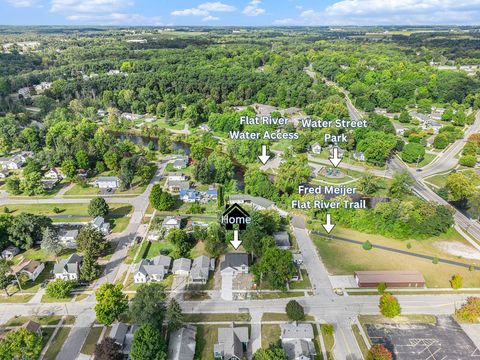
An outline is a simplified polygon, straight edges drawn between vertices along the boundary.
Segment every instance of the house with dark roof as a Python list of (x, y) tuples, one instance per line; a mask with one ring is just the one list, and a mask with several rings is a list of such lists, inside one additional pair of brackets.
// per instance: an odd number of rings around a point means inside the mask
[(284, 232), (278, 232), (273, 234), (274, 239), (276, 244), (276, 247), (279, 249), (286, 250), (290, 249), (291, 245), (291, 244), (288, 232), (282, 231)]
[(170, 337), (168, 351), (168, 360), (193, 360), (194, 358), (196, 346), (196, 333), (197, 335), (196, 327), (192, 325), (187, 325), (170, 334)]
[(187, 156), (180, 156), (182, 157), (178, 157), (173, 163), (173, 168), (176, 169), (183, 169), (187, 167), (189, 162), (189, 157)]
[(218, 342), (214, 346), (214, 357), (224, 360), (239, 360), (244, 358), (246, 353), (249, 341), (249, 328), (245, 326), (236, 327), (232, 324), (229, 328), (218, 328)]
[(249, 272), (250, 260), (250, 256), (246, 253), (227, 253), (224, 260), (220, 266), (222, 275), (235, 275), (241, 273), (247, 274)]
[(2, 251), (2, 255), (1, 253), (3, 259), (10, 260), (14, 257), (20, 253), (20, 249), (18, 247), (10, 245)]
[(135, 269), (134, 274), (134, 283), (145, 283), (151, 281), (162, 281), (169, 272), (172, 261), (172, 257), (160, 255), (150, 259), (142, 259)]
[(119, 346), (122, 353), (126, 355), (130, 353), (131, 346), (133, 341), (133, 337), (135, 332), (137, 328), (137, 324), (128, 324), (120, 322), (115, 322), (112, 326), (109, 336), (110, 338), (114, 339), (115, 343)]
[(53, 272), (56, 279), (69, 280), (78, 280), (80, 276), (80, 268), (83, 260), (82, 256), (74, 253), (68, 259), (62, 260), (56, 264), (54, 266)]
[(313, 359), (316, 354), (315, 347), (313, 343), (314, 335), (313, 329), (311, 324), (300, 324), (296, 322), (285, 324), (280, 324), (281, 332), (281, 340), (282, 346), (289, 360), (304, 360)]
[(103, 234), (106, 235), (110, 233), (110, 224), (107, 222), (106, 222), (104, 218), (100, 216), (98, 216), (89, 224)]

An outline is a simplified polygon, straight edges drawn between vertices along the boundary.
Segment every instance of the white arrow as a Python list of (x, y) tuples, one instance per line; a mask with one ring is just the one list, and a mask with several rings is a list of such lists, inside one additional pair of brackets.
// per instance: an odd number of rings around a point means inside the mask
[(339, 158), (338, 155), (338, 147), (334, 147), (333, 150), (333, 158), (329, 158), (329, 160), (331, 163), (335, 168), (339, 165), (342, 160), (342, 158)]
[(267, 147), (266, 145), (262, 145), (262, 154), (263, 155), (259, 156), (260, 161), (265, 165), (266, 163), (270, 158), (269, 154), (268, 156), (267, 153)]
[(328, 234), (330, 233), (335, 226), (335, 225), (331, 223), (331, 216), (332, 215), (328, 214), (326, 216), (326, 224), (323, 224), (324, 229), (326, 230)]
[(239, 235), (238, 230), (234, 230), (234, 240), (230, 242), (234, 248), (236, 251), (242, 243), (243, 242), (239, 240)]

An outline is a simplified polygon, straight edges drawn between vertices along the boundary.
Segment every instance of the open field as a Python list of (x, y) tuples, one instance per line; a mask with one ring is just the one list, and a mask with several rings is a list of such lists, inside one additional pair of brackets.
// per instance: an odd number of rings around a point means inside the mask
[(217, 341), (218, 335), (218, 331), (219, 325), (197, 325), (197, 338), (196, 351), (195, 358), (205, 360), (213, 360), (214, 358), (213, 353), (214, 345)]
[(262, 348), (266, 349), (272, 345), (276, 345), (278, 344), (280, 340), (281, 330), (279, 325), (262, 324), (261, 328), (262, 336), (261, 344), (262, 342)]

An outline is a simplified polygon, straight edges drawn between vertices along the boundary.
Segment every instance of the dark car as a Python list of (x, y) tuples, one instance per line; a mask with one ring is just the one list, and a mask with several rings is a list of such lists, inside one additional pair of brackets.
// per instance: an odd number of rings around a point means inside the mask
[(135, 239), (136, 244), (137, 243), (140, 243), (142, 241), (142, 237), (141, 236), (137, 236)]

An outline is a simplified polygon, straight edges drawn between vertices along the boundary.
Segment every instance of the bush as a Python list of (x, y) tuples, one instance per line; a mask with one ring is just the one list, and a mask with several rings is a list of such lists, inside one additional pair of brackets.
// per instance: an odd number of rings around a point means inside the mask
[(383, 345), (373, 345), (368, 354), (366, 360), (392, 360), (393, 356), (391, 352)]
[(408, 248), (406, 249), (411, 249), (412, 248), (412, 244), (410, 243), (411, 242), (407, 243), (406, 247)]
[(362, 248), (365, 250), (371, 250), (373, 247), (371, 243), (368, 240), (366, 241), (362, 244)]
[(463, 166), (469, 167), (473, 167), (476, 165), (477, 161), (477, 160), (476, 156), (470, 155), (463, 155), (459, 160), (459, 164)]
[(381, 296), (379, 304), (380, 311), (382, 315), (388, 318), (393, 318), (396, 316), (400, 315), (401, 311), (401, 308), (399, 304), (397, 299), (389, 293), (385, 293)]
[(437, 264), (439, 263), (439, 259), (435, 257), (434, 259), (433, 257), (432, 263), (436, 265)]
[(425, 155), (425, 149), (421, 144), (415, 143), (410, 143), (406, 145), (405, 146), (402, 153), (402, 160), (403, 160), (408, 163), (414, 163), (422, 161)]
[(387, 287), (386, 283), (382, 282), (378, 284), (377, 289), (380, 294), (384, 294), (385, 291)]
[(60, 279), (55, 279), (57, 280), (52, 281), (47, 285), (46, 290), (46, 295), (52, 298), (57, 299), (65, 299), (70, 297), (72, 291), (76, 285), (76, 281), (68, 281)]
[(105, 217), (109, 212), (109, 206), (106, 202), (104, 198), (98, 197), (91, 200), (88, 207), (88, 213), (91, 217), (95, 218), (99, 216)]
[(57, 214), (61, 213), (62, 211), (63, 210), (57, 207), (54, 207), (53, 210), (54, 213)]
[(296, 301), (292, 300), (287, 303), (286, 308), (286, 313), (289, 319), (296, 321), (303, 320), (305, 315), (303, 307)]
[(476, 297), (469, 297), (466, 302), (459, 309), (455, 310), (455, 315), (457, 319), (463, 322), (473, 323), (477, 322), (477, 321), (480, 316), (480, 298)]
[(450, 281), (451, 287), (454, 289), (459, 289), (463, 287), (463, 279), (461, 275), (457, 274), (455, 274)]

